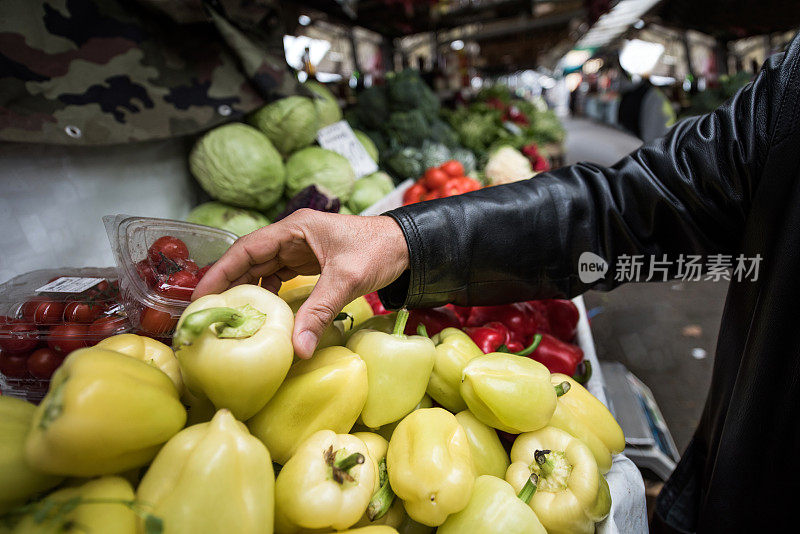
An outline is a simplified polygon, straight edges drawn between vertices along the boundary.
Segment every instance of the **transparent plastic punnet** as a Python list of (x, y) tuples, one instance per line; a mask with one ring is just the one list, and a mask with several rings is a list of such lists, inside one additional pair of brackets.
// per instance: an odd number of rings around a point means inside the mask
[(117, 215), (102, 218), (117, 262), (122, 303), (134, 328), (147, 335), (167, 337), (171, 334), (181, 314), (188, 304), (192, 291), (207, 270), (236, 240), (237, 236), (221, 229), (175, 220)]
[(58, 268), (33, 271), (16, 277), (0, 286), (0, 390), (3, 394), (37, 402), (45, 395), (51, 375), (71, 351), (96, 344), (106, 337), (130, 331), (131, 326), (121, 304), (116, 270), (112, 268)]

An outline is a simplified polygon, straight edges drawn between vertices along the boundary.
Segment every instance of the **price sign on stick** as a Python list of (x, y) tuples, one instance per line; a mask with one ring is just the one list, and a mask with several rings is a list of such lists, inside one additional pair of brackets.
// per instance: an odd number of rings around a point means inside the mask
[(364, 147), (358, 140), (350, 126), (346, 121), (342, 120), (319, 130), (317, 137), (319, 143), (321, 147), (335, 152), (347, 158), (351, 165), (355, 173), (357, 178), (377, 171), (378, 167), (374, 160), (369, 155)]

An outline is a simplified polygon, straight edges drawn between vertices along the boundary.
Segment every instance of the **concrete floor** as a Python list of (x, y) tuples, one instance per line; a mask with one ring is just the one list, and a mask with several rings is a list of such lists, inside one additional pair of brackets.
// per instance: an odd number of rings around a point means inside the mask
[[(702, 410), (710, 381), (718, 330), (727, 288), (727, 283), (700, 282), (696, 283), (669, 283), (628, 284), (608, 293), (590, 292), (585, 295), (585, 303), (590, 316), (598, 357), (621, 362), (651, 388), (678, 448), (682, 452), (690, 440)], [(566, 159), (568, 163), (587, 161), (609, 166), (640, 145), (639, 140), (618, 130), (581, 119), (567, 119)]]

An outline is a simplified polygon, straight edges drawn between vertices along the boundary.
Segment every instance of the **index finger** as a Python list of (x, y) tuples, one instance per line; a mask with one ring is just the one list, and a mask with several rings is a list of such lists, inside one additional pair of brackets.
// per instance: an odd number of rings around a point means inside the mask
[[(208, 294), (219, 293), (229, 288), (232, 283), (247, 273), (253, 266), (265, 263), (275, 258), (281, 247), (281, 243), (291, 239), (290, 233), (286, 230), (284, 225), (277, 223), (257, 230), (238, 239), (208, 271), (198, 284), (192, 296), (192, 300)], [(276, 261), (274, 266), (260, 275), (269, 276), (280, 267)]]

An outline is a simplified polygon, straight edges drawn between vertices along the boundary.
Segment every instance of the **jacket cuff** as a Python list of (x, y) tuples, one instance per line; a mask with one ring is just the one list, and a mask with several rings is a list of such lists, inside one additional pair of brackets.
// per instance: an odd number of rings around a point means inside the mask
[(378, 296), (386, 309), (398, 309), (403, 307), (412, 308), (418, 307), (422, 299), (422, 289), (424, 285), (424, 267), (422, 250), (423, 244), (418, 228), (411, 217), (403, 207), (382, 214), (393, 218), (401, 228), (407, 245), (409, 256), (409, 270), (404, 271), (398, 279), (378, 291)]

